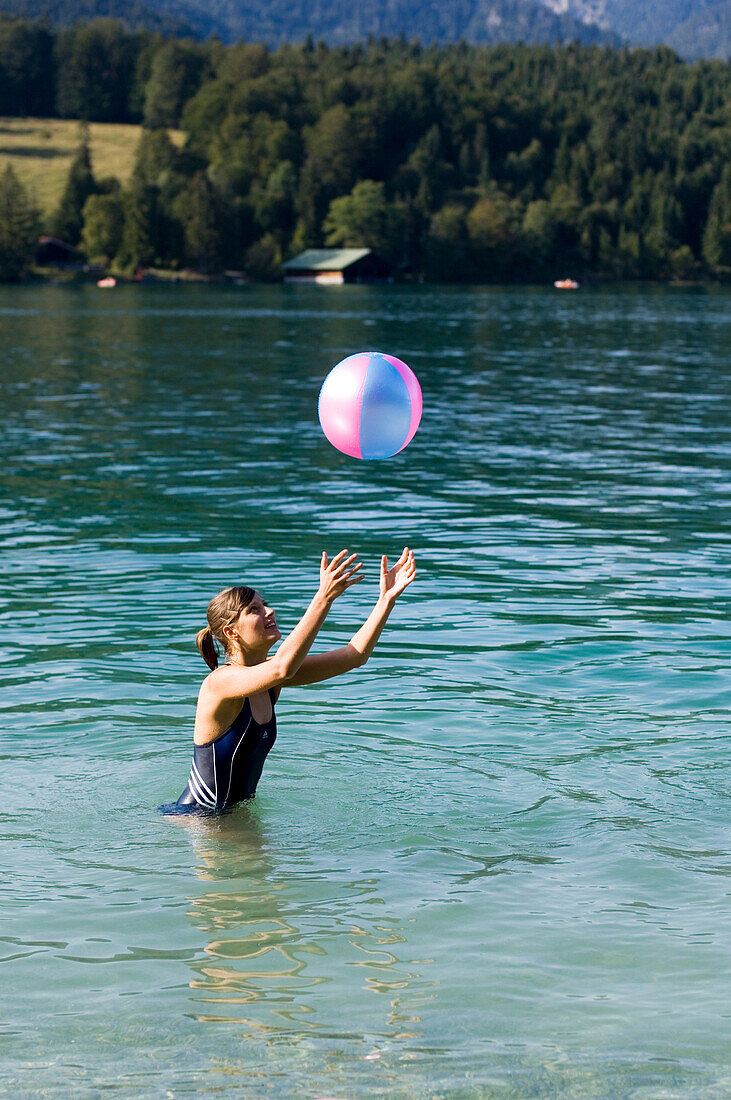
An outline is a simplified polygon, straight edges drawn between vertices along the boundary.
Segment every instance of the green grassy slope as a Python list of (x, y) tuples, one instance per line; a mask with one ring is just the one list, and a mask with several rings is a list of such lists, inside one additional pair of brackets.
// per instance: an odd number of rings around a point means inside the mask
[[(48, 216), (53, 212), (62, 194), (71, 161), (79, 143), (80, 132), (79, 123), (73, 120), (0, 118), (0, 172), (10, 163), (23, 184), (29, 189), (43, 215)], [(113, 175), (125, 184), (132, 171), (141, 128), (135, 125), (94, 123), (89, 126), (93, 170), (97, 179)], [(183, 134), (173, 133), (173, 140), (182, 145)]]

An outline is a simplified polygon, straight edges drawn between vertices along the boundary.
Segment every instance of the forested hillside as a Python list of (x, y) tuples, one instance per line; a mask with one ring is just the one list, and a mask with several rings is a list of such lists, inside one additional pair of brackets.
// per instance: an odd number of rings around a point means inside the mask
[[(270, 51), (263, 45), (168, 41), (105, 21), (54, 34), (42, 25), (21, 21), (0, 23), (0, 112), (144, 123), (135, 172), (124, 188), (113, 179), (97, 180), (83, 141), (59, 210), (47, 226), (83, 247), (87, 255), (130, 271), (141, 265), (186, 266), (210, 273), (233, 267), (262, 278), (274, 275), (281, 260), (305, 247), (322, 245), (371, 246), (391, 260), (400, 275), (437, 280), (541, 280), (564, 274), (616, 278), (727, 277), (731, 267), (731, 66), (705, 62), (687, 66), (668, 49), (630, 51), (573, 46), (421, 47), (397, 39), (340, 49), (306, 44)], [(169, 140), (167, 128), (180, 127), (187, 136), (182, 151)]]

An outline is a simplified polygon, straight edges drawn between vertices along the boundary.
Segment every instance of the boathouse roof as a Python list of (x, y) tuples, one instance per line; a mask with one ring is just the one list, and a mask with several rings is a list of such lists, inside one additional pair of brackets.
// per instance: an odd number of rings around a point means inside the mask
[(347, 249), (308, 249), (297, 256), (281, 265), (283, 270), (292, 272), (303, 271), (343, 271), (353, 264), (371, 254), (371, 250), (366, 248), (351, 248)]

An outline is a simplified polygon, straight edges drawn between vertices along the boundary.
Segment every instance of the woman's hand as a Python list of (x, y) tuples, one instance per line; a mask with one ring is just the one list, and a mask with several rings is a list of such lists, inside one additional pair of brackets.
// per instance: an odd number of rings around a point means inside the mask
[(413, 552), (405, 546), (400, 557), (394, 566), (389, 570), (386, 555), (382, 556), (381, 562), (380, 585), (380, 593), (381, 597), (393, 602), (416, 577), (416, 570)]
[(363, 579), (362, 575), (358, 575), (363, 565), (358, 561), (357, 554), (348, 555), (348, 549), (343, 549), (329, 562), (327, 553), (323, 551), (321, 560), (319, 593), (330, 603), (350, 587)]

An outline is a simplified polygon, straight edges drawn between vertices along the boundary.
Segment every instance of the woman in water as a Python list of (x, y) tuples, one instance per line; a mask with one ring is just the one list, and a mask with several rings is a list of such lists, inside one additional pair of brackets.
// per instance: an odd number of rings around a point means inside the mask
[[(322, 552), (319, 589), (302, 617), (271, 658), (268, 653), (281, 636), (274, 613), (259, 593), (244, 585), (227, 588), (212, 599), (207, 612), (208, 626), (199, 632), (196, 641), (200, 653), (212, 671), (200, 685), (194, 728), (194, 755), (188, 783), (177, 802), (159, 808), (169, 814), (212, 813), (226, 810), (243, 800), (253, 797), (267, 756), (276, 738), (274, 707), (283, 686), (302, 686), (332, 678), (364, 664), (369, 659), (397, 598), (412, 581), (416, 573), (413, 553), (406, 547), (397, 562), (389, 571), (386, 556), (381, 559), (380, 594), (369, 617), (346, 646), (314, 656), (307, 655), (335, 599), (362, 579), (358, 557), (344, 549), (329, 562), (326, 552)], [(219, 666), (216, 642), (224, 652), (224, 664)]]

